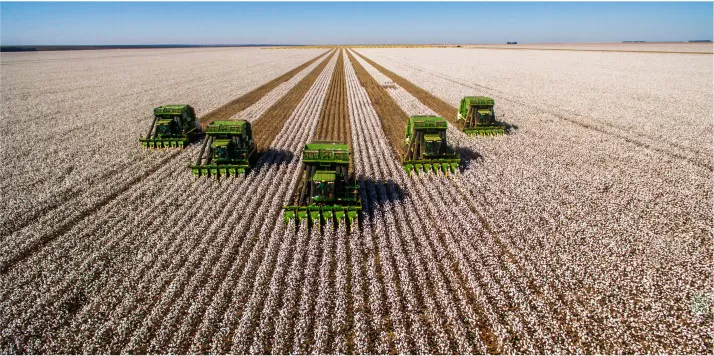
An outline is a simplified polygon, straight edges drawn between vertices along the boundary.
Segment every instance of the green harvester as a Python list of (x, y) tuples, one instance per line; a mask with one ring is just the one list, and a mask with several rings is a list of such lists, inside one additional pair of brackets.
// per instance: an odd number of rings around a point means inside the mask
[(184, 148), (201, 135), (200, 123), (196, 116), (193, 108), (188, 105), (166, 105), (158, 107), (153, 110), (154, 115), (154, 119), (150, 128), (145, 138), (140, 138), (139, 140), (144, 148), (153, 148), (176, 147)]
[(494, 109), (495, 101), (491, 98), (480, 96), (470, 96), (462, 98), (457, 116), (457, 122), (460, 123), (461, 130), (468, 135), (475, 135), (488, 136), (503, 135), (506, 131), (507, 126), (497, 121)]
[(284, 206), (284, 217), (286, 224), (295, 218), (298, 225), (303, 222), (307, 223), (309, 227), (318, 228), (323, 223), (332, 223), (336, 226), (342, 223), (348, 223), (347, 229), (354, 228), (358, 223), (358, 215), (362, 208), (359, 187), (355, 181), (354, 175), (349, 173), (350, 154), (348, 145), (338, 141), (315, 141), (306, 145), (302, 154), (303, 168), (297, 188), (294, 192), (289, 205)]
[(247, 174), (255, 157), (256, 146), (253, 140), (250, 122), (243, 120), (228, 120), (226, 121), (215, 121), (208, 125), (205, 131), (206, 135), (196, 163), (191, 166), (192, 173), (197, 176), (225, 177), (243, 175)]
[(409, 118), (407, 125), (404, 144), (407, 152), (403, 160), (403, 164), (407, 174), (411, 175), (412, 171), (416, 171), (418, 175), (423, 172), (441, 171), (446, 174), (459, 172), (459, 166), (461, 159), (460, 155), (453, 150), (447, 143), (446, 134), (448, 124), (446, 120), (437, 116), (413, 116)]

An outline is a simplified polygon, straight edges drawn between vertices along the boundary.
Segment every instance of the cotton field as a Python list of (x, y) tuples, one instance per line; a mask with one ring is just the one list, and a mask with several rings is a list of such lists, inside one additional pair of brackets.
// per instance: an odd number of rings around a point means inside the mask
[[(0, 353), (232, 353), (236, 354), (339, 353), (481, 354), (512, 353), (712, 353), (714, 306), (712, 287), (713, 120), (713, 56), (694, 48), (676, 51), (660, 46), (650, 53), (630, 52), (618, 44), (617, 51), (479, 48), (314, 48), (306, 49), (204, 48), (2, 53), (0, 91), (4, 126), (0, 194)], [(138, 141), (152, 123), (151, 109), (164, 104), (190, 104), (201, 118), (243, 119), (252, 123), (260, 154), (254, 168), (245, 177), (195, 178), (188, 167), (202, 149), (199, 141), (184, 149), (142, 149)], [(283, 209), (301, 178), (303, 149), (311, 140), (337, 138), (348, 143), (362, 206), (359, 226), (325, 224), (321, 230), (283, 218)], [(514, 128), (507, 135), (491, 137), (467, 136), (449, 119), (448, 141), (462, 157), (458, 174), (406, 174), (400, 154), (405, 115), (440, 115), (467, 95), (493, 97), (498, 118)]]

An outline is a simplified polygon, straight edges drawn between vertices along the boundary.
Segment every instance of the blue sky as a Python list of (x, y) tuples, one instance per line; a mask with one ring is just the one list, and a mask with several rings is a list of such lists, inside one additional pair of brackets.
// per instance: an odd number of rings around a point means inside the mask
[(173, 3), (169, 2), (145, 3), (95, 3), (87, 2), (65, 3), (26, 3), (0, 2), (0, 44), (5, 45), (190, 44), (301, 44), (450, 43), (502, 43), (508, 41), (523, 43), (548, 42), (617, 42), (625, 40), (670, 41), (712, 39), (713, 23), (713, 2), (685, 3), (642, 2), (634, 3), (570, 3), (566, 2), (532, 3), (503, 2), (497, 3), (404, 3), (257, 3)]

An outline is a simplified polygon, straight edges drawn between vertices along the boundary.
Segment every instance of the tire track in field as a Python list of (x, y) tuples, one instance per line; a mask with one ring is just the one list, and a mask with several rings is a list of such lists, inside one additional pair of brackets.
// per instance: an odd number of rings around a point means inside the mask
[(300, 103), (305, 95), (335, 55), (336, 51), (333, 51), (309, 74), (304, 78), (282, 98), (253, 123), (252, 128), (256, 145), (259, 152), (265, 152), (273, 142), (281, 131), (291, 114)]
[(246, 109), (260, 100), (264, 96), (281, 84), (287, 81), (325, 55), (325, 51), (314, 58), (287, 72), (282, 75), (239, 97), (208, 113), (199, 119), (203, 130), (210, 122), (220, 120), (227, 120), (236, 114)]
[(348, 56), (359, 78), (361, 83), (367, 92), (370, 100), (378, 115), (384, 132), (391, 145), (396, 157), (402, 157), (405, 153), (402, 146), (404, 131), (408, 117), (404, 112), (389, 95), (352, 55), (348, 50)]
[(332, 140), (346, 142), (349, 146), (350, 140), (349, 136), (350, 130), (347, 103), (346, 83), (345, 79), (343, 57), (343, 50), (341, 50), (337, 60), (337, 65), (333, 74), (327, 96), (321, 111), (315, 136), (315, 140)]
[[(668, 156), (687, 161), (691, 164), (709, 170), (710, 172), (714, 171), (714, 166), (696, 159), (671, 150), (653, 146), (653, 145), (631, 137), (632, 135), (649, 140), (656, 140), (649, 136), (638, 132), (627, 132), (623, 133), (617, 132), (626, 130), (609, 123), (597, 121), (601, 124), (615, 131), (608, 130), (583, 121), (572, 119), (552, 110), (547, 110), (514, 98), (509, 98), (504, 94), (498, 94), (503, 100), (543, 113), (547, 114), (581, 127), (623, 140), (628, 143)], [(361, 54), (355, 51), (355, 53), (419, 100), (428, 107), (455, 125), (456, 121), (457, 108), (449, 104), (406, 79), (387, 69)], [(478, 84), (464, 83), (439, 73), (434, 72), (406, 63), (395, 61), (406, 66), (422, 71), (459, 85), (479, 90), (485, 89), (497, 93), (501, 93), (498, 90)], [(672, 146), (680, 150), (686, 150), (697, 157), (703, 153), (687, 147), (682, 147), (675, 143), (666, 142), (667, 145)], [(573, 114), (579, 116), (583, 115)]]
[[(119, 226), (123, 218), (121, 205), (113, 208), (103, 214), (108, 221), (94, 225), (94, 229), (89, 231), (81, 231), (76, 239), (83, 241), (93, 234), (101, 231), (104, 241), (98, 244), (100, 249), (87, 248), (83, 249), (87, 256), (74, 261), (74, 268), (83, 269), (81, 273), (73, 273), (63, 277), (57, 273), (50, 275), (48, 279), (43, 280), (46, 290), (38, 291), (39, 295), (30, 297), (21, 290), (13, 289), (23, 298), (16, 303), (11, 300), (3, 301), (3, 306), (10, 304), (14, 309), (20, 306), (19, 311), (22, 315), (12, 314), (7, 316), (8, 323), (2, 331), (3, 338), (13, 334), (17, 335), (18, 330), (23, 334), (41, 335), (50, 332), (39, 330), (35, 332), (28, 331), (50, 326), (52, 331), (68, 320), (67, 315), (63, 315), (63, 305), (77, 305), (71, 309), (82, 306), (82, 298), (95, 292), (98, 286), (89, 284), (88, 280), (94, 280), (100, 273), (112, 273), (116, 268), (116, 262), (109, 258), (113, 249), (126, 248), (138, 243), (138, 240), (114, 238), (117, 236), (123, 236), (127, 231), (128, 226)], [(176, 174), (160, 174), (166, 171), (171, 172), (172, 165), (161, 166), (161, 171), (154, 173), (161, 181), (169, 181)], [(132, 201), (146, 197), (148, 193), (139, 191), (123, 197)], [(64, 244), (73, 247), (73, 242), (69, 241)], [(19, 339), (13, 342), (22, 344), (23, 338)], [(147, 221), (145, 216), (138, 221)], [(74, 317), (76, 313), (72, 312), (69, 316)], [(13, 268), (13, 273), (20, 272)], [(41, 349), (32, 351), (40, 353)], [(30, 283), (24, 281), (18, 283)], [(42, 335), (48, 337), (52, 335)]]
[(0, 262), (0, 275), (6, 274), (8, 270), (48, 244), (48, 243), (69, 231), (73, 226), (97, 212), (97, 211), (111, 202), (119, 196), (141, 182), (147, 177), (159, 170), (162, 166), (169, 163), (180, 156), (180, 151), (176, 151), (164, 159), (160, 160), (158, 164), (132, 179), (122, 187), (102, 199), (76, 215), (53, 227), (52, 231), (39, 237), (36, 241), (29, 242), (29, 246), (25, 246), (14, 255), (4, 258)]

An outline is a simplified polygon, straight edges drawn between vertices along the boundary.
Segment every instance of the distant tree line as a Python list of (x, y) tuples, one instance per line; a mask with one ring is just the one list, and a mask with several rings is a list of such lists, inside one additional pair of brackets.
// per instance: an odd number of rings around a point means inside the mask
[(193, 48), (216, 47), (252, 47), (275, 46), (296, 46), (294, 45), (283, 45), (261, 44), (247, 44), (225, 45), (198, 45), (176, 44), (165, 44), (163, 45), (59, 45), (53, 46), (49, 45), (27, 46), (0, 46), (0, 52), (15, 52), (38, 51), (54, 51), (77, 50), (95, 50), (118, 49), (145, 49), (168, 48)]

